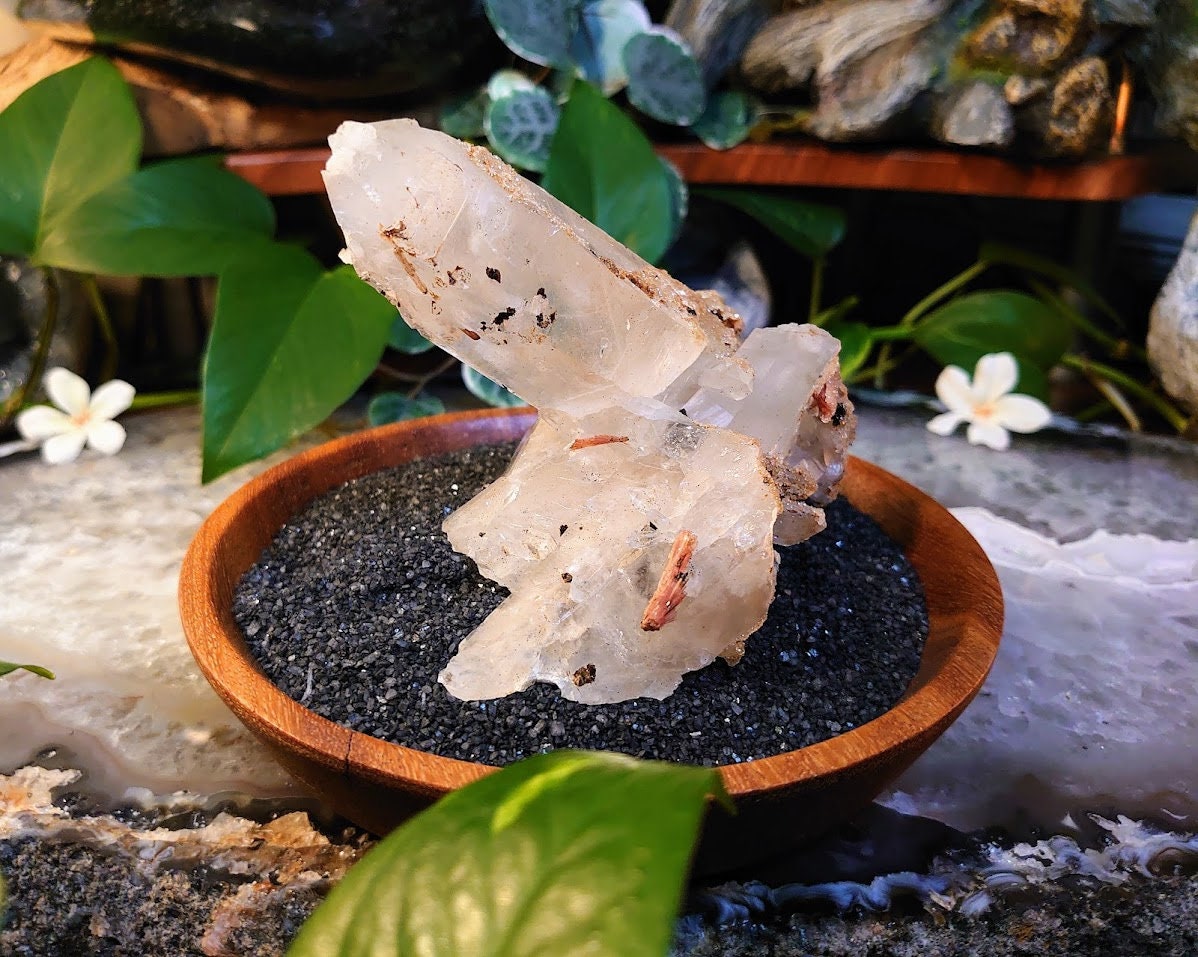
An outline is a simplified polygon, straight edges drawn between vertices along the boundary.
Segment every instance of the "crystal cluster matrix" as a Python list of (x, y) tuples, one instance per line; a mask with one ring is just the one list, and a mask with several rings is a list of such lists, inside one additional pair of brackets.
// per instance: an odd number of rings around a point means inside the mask
[(451, 694), (468, 700), (500, 697), (541, 681), (554, 683), (567, 698), (590, 703), (669, 695), (685, 674), (721, 657), (734, 664), (766, 615), (774, 590), (775, 544), (791, 545), (823, 529), (822, 505), (834, 497), (856, 421), (838, 370), (839, 342), (817, 327), (793, 325), (755, 330), (741, 343), (739, 319), (714, 292), (695, 292), (653, 267), (486, 151), (403, 119), (371, 124), (345, 123), (334, 135), (324, 182), (348, 246), (343, 256), (425, 337), (537, 407), (539, 419), (505, 474), (444, 522), (451, 544), (512, 594), (466, 639), (439, 678)]

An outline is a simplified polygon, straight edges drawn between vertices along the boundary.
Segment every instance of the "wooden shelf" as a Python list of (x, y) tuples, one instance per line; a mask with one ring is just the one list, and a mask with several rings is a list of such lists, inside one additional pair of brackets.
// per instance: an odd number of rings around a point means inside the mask
[[(688, 182), (695, 184), (732, 184), (869, 189), (1069, 201), (1112, 201), (1169, 189), (1193, 188), (1198, 182), (1198, 154), (1181, 147), (1162, 148), (1149, 153), (1106, 157), (1075, 164), (1026, 163), (988, 155), (932, 149), (880, 149), (840, 148), (807, 142), (746, 144), (727, 151), (715, 151), (698, 144), (662, 145), (658, 151), (677, 165)], [(320, 172), (329, 156), (327, 147), (228, 154), (227, 167), (272, 196), (323, 194)]]

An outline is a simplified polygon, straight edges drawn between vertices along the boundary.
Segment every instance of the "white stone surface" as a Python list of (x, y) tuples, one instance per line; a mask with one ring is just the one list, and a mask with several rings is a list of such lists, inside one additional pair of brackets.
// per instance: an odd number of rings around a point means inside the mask
[(1198, 825), (1198, 538), (1176, 543), (1145, 535), (1113, 535), (1103, 530), (1065, 545), (978, 508), (959, 508), (954, 513), (982, 545), (998, 571), (1006, 603), (1006, 626), (996, 663), (980, 695), (957, 722), (903, 776), (885, 802), (898, 809), (927, 815), (968, 830), (998, 823), (1053, 825), (1070, 813), (1117, 810), (1134, 815), (1170, 815)]
[(36, 663), (50, 668), (58, 677), (51, 682), (22, 672), (0, 679), (0, 767), (13, 767), (50, 744), (62, 747), (89, 773), (85, 785), (118, 798), (129, 787), (160, 793), (184, 789), (208, 793), (230, 789), (263, 796), (293, 793), (296, 787), (211, 690), (190, 655), (180, 626), (176, 595), (179, 567), (194, 530), (217, 504), (268, 462), (242, 469), (206, 487), (200, 486), (198, 411), (186, 409), (122, 418), (130, 436), (121, 454), (110, 458), (87, 453), (74, 463), (52, 467), (35, 454), (0, 461), (0, 566), (4, 576), (0, 601), (0, 659)]
[[(1087, 443), (1052, 435), (1016, 436), (1011, 450), (1002, 454), (926, 433), (923, 412), (867, 408), (861, 417), (860, 453), (932, 493), (960, 511), (998, 566), (1007, 597), (1008, 627), (998, 662), (982, 694), (953, 728), (909, 771), (888, 803), (964, 826), (1006, 823), (1069, 830), (1085, 821), (1083, 810), (1169, 818), (1166, 810), (1179, 815), (1178, 829), (1198, 823), (1198, 649), (1198, 517), (1191, 505), (1198, 485), (1198, 456), (1193, 449), (1143, 441)], [(131, 438), (115, 458), (86, 455), (73, 466), (48, 467), (32, 455), (0, 461), (0, 659), (23, 657), (58, 669), (56, 683), (18, 674), (0, 680), (0, 770), (16, 767), (45, 747), (60, 746), (55, 760), (86, 771), (82, 786), (117, 800), (141, 787), (159, 793), (185, 788), (206, 795), (233, 788), (266, 795), (287, 787), (281, 771), (227, 712), (192, 665), (177, 619), (174, 592), (178, 564), (199, 520), (253, 470), (246, 469), (205, 489), (198, 485), (199, 418), (194, 409), (124, 417)], [(1149, 529), (1152, 536), (1127, 537), (1136, 528)]]

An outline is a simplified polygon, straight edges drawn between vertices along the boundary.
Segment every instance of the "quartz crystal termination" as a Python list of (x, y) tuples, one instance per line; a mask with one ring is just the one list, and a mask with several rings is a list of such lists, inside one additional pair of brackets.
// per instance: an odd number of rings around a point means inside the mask
[(504, 475), (445, 521), (451, 544), (512, 593), (461, 645), (439, 678), (452, 695), (469, 700), (500, 697), (542, 680), (556, 685), (564, 696), (590, 704), (668, 695), (685, 674), (722, 656), (734, 664), (767, 612), (774, 588), (774, 542), (797, 542), (823, 528), (821, 504), (833, 498), (856, 423), (836, 366), (839, 343), (820, 329), (796, 326), (757, 330), (741, 345), (739, 319), (714, 292), (695, 292), (650, 265), (489, 153), (403, 119), (372, 124), (344, 123), (334, 136), (324, 181), (348, 246), (342, 257), (399, 308), (406, 321), (432, 341), (536, 406), (540, 417)]

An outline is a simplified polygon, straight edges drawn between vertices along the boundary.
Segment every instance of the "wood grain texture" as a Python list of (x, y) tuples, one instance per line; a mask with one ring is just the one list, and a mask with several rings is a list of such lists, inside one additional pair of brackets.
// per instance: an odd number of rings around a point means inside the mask
[[(354, 477), (475, 444), (518, 439), (535, 420), (532, 411), (516, 409), (453, 414), (377, 428), (320, 446), (261, 474), (225, 501), (201, 526), (184, 560), (180, 582), (180, 608), (186, 637), (202, 672), (234, 712), (296, 776), (326, 798), (338, 812), (374, 832), (383, 833), (438, 796), (493, 771), (492, 767), (423, 753), (351, 731), (315, 714), (280, 692), (256, 666), (231, 613), (235, 584), (290, 517), (322, 493)], [(980, 547), (946, 510), (912, 486), (873, 465), (853, 458), (847, 470), (843, 493), (856, 506), (871, 515), (902, 548), (922, 578), (931, 628), (918, 674), (899, 704), (874, 721), (824, 742), (794, 752), (719, 768), (725, 785), (738, 809), (734, 817), (718, 809), (709, 814), (695, 867), (705, 873), (726, 872), (814, 836), (851, 816), (912, 762), (957, 717), (979, 689), (995, 657), (1004, 617), (998, 579)]]
[[(675, 163), (686, 180), (694, 185), (734, 184), (768, 186), (856, 188), (1052, 200), (1111, 201), (1173, 188), (1192, 187), (1198, 180), (1198, 155), (1180, 148), (1162, 147), (1146, 154), (1110, 156), (1083, 162), (1054, 164), (1028, 163), (983, 154), (937, 149), (869, 149), (834, 147), (809, 141), (747, 143), (727, 151), (714, 151), (700, 144), (674, 144), (657, 147), (660, 154)], [(227, 167), (271, 195), (322, 194), (324, 189), (320, 174), (330, 152), (324, 148), (235, 153), (226, 158)]]

